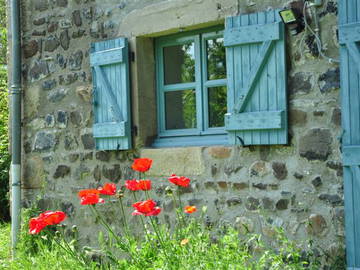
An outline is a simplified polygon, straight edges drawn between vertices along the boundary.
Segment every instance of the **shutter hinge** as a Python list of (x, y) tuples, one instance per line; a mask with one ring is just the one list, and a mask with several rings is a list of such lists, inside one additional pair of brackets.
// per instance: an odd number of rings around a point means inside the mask
[(130, 52), (130, 60), (131, 62), (135, 62), (135, 52)]
[(138, 134), (138, 130), (137, 126), (133, 125), (135, 126), (132, 126), (132, 130), (131, 128), (132, 134), (133, 136), (137, 136)]

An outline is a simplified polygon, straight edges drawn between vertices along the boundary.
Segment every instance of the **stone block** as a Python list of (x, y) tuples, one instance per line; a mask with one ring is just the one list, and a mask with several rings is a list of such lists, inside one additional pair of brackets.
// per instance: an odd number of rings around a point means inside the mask
[(23, 48), (24, 56), (25, 58), (29, 58), (33, 56), (38, 52), (39, 48), (38, 42), (35, 40), (31, 40), (25, 43)]
[(218, 159), (224, 159), (230, 157), (232, 149), (233, 148), (227, 147), (223, 147), (218, 146), (214, 147), (208, 147), (207, 149), (207, 153), (212, 157)]
[(329, 69), (324, 73), (319, 76), (319, 81), (318, 79), (320, 91), (323, 93), (340, 88), (340, 71), (338, 67), (336, 68), (331, 68)]
[(291, 109), (289, 112), (289, 124), (292, 125), (302, 125), (306, 124), (307, 120), (307, 114), (306, 112), (299, 109)]
[(327, 228), (327, 224), (325, 219), (322, 215), (316, 214), (311, 214), (309, 218), (308, 219), (308, 223), (306, 227), (308, 233), (314, 235), (319, 235), (323, 234), (326, 228)]
[(311, 82), (312, 78), (311, 74), (307, 73), (300, 72), (296, 73), (292, 76), (290, 76), (289, 81), (289, 86), (288, 86), (290, 93), (294, 94), (301, 93), (306, 94), (310, 92), (312, 88), (312, 84)]
[(173, 173), (180, 176), (191, 176), (200, 175), (204, 174), (205, 170), (205, 165), (202, 156), (202, 148), (198, 147), (189, 147), (185, 148), (172, 148), (150, 149), (141, 149), (141, 157), (146, 157), (152, 159), (153, 163), (152, 168), (145, 174), (153, 176), (169, 176)]
[(33, 149), (35, 151), (48, 151), (53, 150), (56, 144), (57, 144), (57, 140), (55, 135), (53, 133), (45, 131), (38, 131), (40, 132), (36, 133), (35, 138)]
[(59, 47), (60, 43), (59, 39), (55, 36), (53, 35), (51, 35), (47, 37), (44, 44), (44, 50), (48, 52), (52, 52), (56, 50)]
[(65, 50), (68, 50), (70, 43), (70, 39), (69, 34), (67, 29), (63, 31), (60, 34), (60, 43), (61, 47)]
[(285, 163), (279, 162), (274, 162), (272, 163), (273, 175), (279, 180), (284, 180), (287, 176), (287, 168)]
[(245, 182), (242, 182), (238, 183), (234, 183), (232, 184), (232, 188), (236, 190), (241, 190), (245, 189), (249, 187), (249, 184)]
[(330, 155), (331, 151), (331, 144), (332, 140), (331, 133), (329, 129), (315, 128), (308, 131), (304, 136), (300, 138), (299, 145), (299, 150), (300, 156), (307, 158), (309, 160), (326, 160), (329, 155)]
[(252, 197), (248, 197), (245, 204), (246, 209), (251, 211), (258, 210), (260, 207), (260, 203), (259, 199)]
[(44, 167), (44, 163), (42, 158), (37, 156), (26, 159), (24, 163), (24, 169), (22, 183), (22, 187), (26, 189), (38, 189), (43, 187), (44, 182), (46, 174), (45, 175)]
[(85, 134), (81, 136), (82, 144), (83, 142), (84, 149), (89, 150), (91, 150), (95, 148), (95, 142), (93, 136), (94, 135), (87, 133), (89, 134)]
[(249, 172), (250, 176), (257, 176), (262, 177), (270, 173), (270, 168), (268, 163), (263, 161), (257, 161), (250, 165)]
[(63, 178), (68, 175), (70, 174), (71, 170), (71, 168), (69, 166), (65, 165), (60, 165), (58, 166), (57, 166), (56, 170), (53, 176), (55, 178), (53, 179)]
[(288, 209), (289, 201), (288, 199), (281, 199), (277, 201), (276, 204), (276, 209), (279, 210), (284, 210)]

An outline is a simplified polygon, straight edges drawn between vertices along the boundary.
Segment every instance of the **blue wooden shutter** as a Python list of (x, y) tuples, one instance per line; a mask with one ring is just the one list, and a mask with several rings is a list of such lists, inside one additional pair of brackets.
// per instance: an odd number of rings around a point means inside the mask
[(118, 38), (116, 39), (93, 43), (91, 48), (90, 61), (92, 69), (93, 79), (93, 92), (94, 116), (93, 135), (95, 139), (96, 148), (100, 150), (123, 150), (131, 148), (131, 132), (130, 97), (129, 74), (128, 49), (128, 44), (126, 38)]
[(228, 94), (228, 112), (225, 116), (225, 128), (228, 132), (230, 144), (258, 145), (281, 144), (287, 144), (287, 126), (286, 71), (284, 32), (284, 26), (276, 10), (271, 11), (244, 15), (227, 18), (224, 36), (224, 43), (226, 47)]
[(347, 269), (360, 269), (360, 216), (359, 212), (360, 206), (360, 77), (360, 3), (358, 0), (342, 0), (338, 2), (339, 8), (339, 33), (340, 53), (340, 70), (341, 90), (342, 126), (344, 131), (342, 141), (344, 177), (345, 215), (346, 239), (347, 263)]

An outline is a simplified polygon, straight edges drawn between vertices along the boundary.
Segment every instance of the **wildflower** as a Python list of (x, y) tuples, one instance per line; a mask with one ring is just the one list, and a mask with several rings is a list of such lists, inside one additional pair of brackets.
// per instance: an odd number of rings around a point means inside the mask
[(41, 213), (38, 217), (29, 219), (29, 233), (32, 234), (37, 234), (47, 226), (49, 225), (53, 225), (58, 224), (64, 220), (66, 219), (66, 215), (64, 212), (60, 211), (52, 212), (54, 211), (47, 211), (43, 213)]
[(106, 183), (103, 187), (99, 187), (98, 190), (101, 193), (99, 194), (106, 195), (115, 195), (116, 193), (116, 185), (113, 183)]
[(78, 193), (78, 195), (80, 198), (89, 194), (100, 194), (100, 191), (96, 189), (83, 189), (85, 190), (80, 190)]
[(80, 204), (83, 205), (93, 205), (99, 203), (103, 203), (105, 202), (104, 199), (100, 198), (99, 194), (89, 193), (90, 194), (85, 195), (80, 198), (81, 200)]
[(196, 206), (187, 206), (184, 208), (184, 212), (188, 214), (190, 214), (196, 212), (197, 210)]
[(125, 183), (125, 187), (130, 190), (132, 191), (136, 191), (141, 190), (146, 191), (151, 189), (151, 180), (138, 180), (132, 179), (134, 180), (126, 180)]
[(140, 189), (139, 188), (138, 181), (134, 179), (132, 180), (126, 180), (125, 183), (125, 187), (130, 190), (132, 191), (136, 191)]
[(176, 185), (184, 187), (188, 187), (190, 183), (190, 179), (183, 176), (177, 176), (174, 174), (172, 174), (171, 177), (168, 178), (169, 182), (170, 182)]
[(183, 246), (184, 246), (189, 243), (189, 239), (185, 238), (186, 239), (181, 240), (180, 245)]
[(142, 172), (146, 172), (147, 171), (151, 168), (152, 162), (152, 160), (147, 158), (138, 158), (140, 159), (135, 159), (132, 165), (132, 169), (136, 171)]
[(138, 186), (139, 184), (139, 189), (144, 191), (151, 190), (151, 180), (139, 180)]
[(64, 212), (60, 211), (54, 211), (56, 212), (51, 211), (47, 211), (45, 212), (40, 214), (39, 217), (40, 219), (44, 220), (44, 222), (48, 225), (53, 225), (58, 224), (64, 220), (66, 219), (66, 215)]
[(161, 208), (160, 207), (156, 207), (156, 202), (150, 199), (149, 200), (137, 202), (132, 205), (135, 209), (135, 211), (131, 214), (134, 215), (135, 215), (154, 216), (156, 216), (161, 212)]
[(99, 193), (100, 195), (100, 191), (95, 189), (84, 189), (86, 190), (81, 190), (78, 194), (81, 200), (81, 205), (91, 205), (99, 203), (103, 203), (105, 202), (104, 200), (100, 198)]

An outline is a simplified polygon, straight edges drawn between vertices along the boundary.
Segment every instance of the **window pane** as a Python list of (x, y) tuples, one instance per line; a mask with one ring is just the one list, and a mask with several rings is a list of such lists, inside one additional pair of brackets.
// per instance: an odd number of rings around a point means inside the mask
[(173, 129), (179, 129), (196, 128), (196, 103), (195, 92), (194, 88), (189, 90), (185, 90), (168, 92), (165, 93), (165, 102), (166, 124), (166, 130)]
[(218, 38), (210, 39), (211, 40), (206, 40), (207, 62), (207, 79), (209, 80), (222, 79), (226, 78), (226, 64), (225, 49), (223, 40), (222, 36)]
[(172, 84), (190, 82), (195, 82), (195, 61), (194, 42), (187, 44), (166, 47), (163, 49), (164, 59), (164, 70), (165, 84)]
[(227, 91), (226, 86), (221, 86), (217, 87), (214, 87), (208, 88), (208, 101), (209, 123), (209, 127), (223, 127), (224, 125), (224, 116), (227, 111)]

